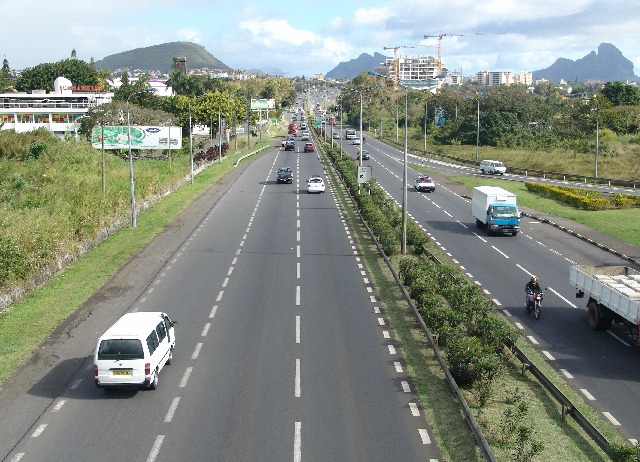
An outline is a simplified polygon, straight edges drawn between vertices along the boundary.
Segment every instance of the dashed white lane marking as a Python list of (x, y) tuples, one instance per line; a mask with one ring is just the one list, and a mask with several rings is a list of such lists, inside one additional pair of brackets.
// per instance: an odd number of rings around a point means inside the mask
[(40, 424), (32, 434), (31, 437), (36, 438), (40, 436), (46, 428), (47, 426), (47, 424)]
[[(426, 444), (431, 444), (431, 440), (426, 429), (418, 429), (423, 444), (428, 445)], [(436, 459), (430, 459), (430, 462), (435, 460), (436, 461), (438, 460)]]
[(301, 379), (300, 360), (298, 357), (296, 360), (295, 382), (295, 397), (298, 398), (301, 396)]
[(296, 344), (300, 344), (300, 339), (301, 321), (299, 314), (297, 317), (296, 315)]
[(18, 462), (24, 457), (25, 453), (17, 453), (11, 460), (11, 462)]
[(615, 419), (611, 413), (607, 412), (603, 412), (603, 415), (615, 426), (620, 426), (621, 424)]
[(217, 312), (218, 306), (216, 305), (215, 304), (212, 308), (211, 312), (210, 310), (209, 318), (214, 318)]
[(573, 308), (577, 308), (577, 306), (564, 297), (551, 287), (548, 287), (548, 290), (553, 293), (561, 299), (571, 307)]
[(585, 397), (589, 400), (591, 401), (595, 401), (595, 397), (589, 392), (585, 389), (580, 389), (580, 390)]
[(168, 410), (164, 420), (165, 423), (169, 423), (172, 421), (181, 398), (179, 397), (175, 397), (172, 401), (172, 402)]
[(378, 317), (378, 323), (380, 326), (384, 326), (385, 325), (385, 321), (384, 318), (380, 317), (379, 319)]
[(502, 306), (499, 300), (497, 299), (492, 299), (492, 300), (496, 306)]
[(555, 359), (556, 358), (552, 356), (552, 354), (545, 350), (542, 351), (542, 352), (550, 361), (554, 361)]
[(390, 333), (387, 331), (385, 330), (381, 333), (383, 333), (383, 337), (386, 339), (389, 339), (390, 337)]
[(299, 306), (300, 304), (301, 294), (300, 290), (300, 286), (296, 286), (296, 298), (295, 302), (296, 306)]
[(632, 345), (611, 331), (609, 330), (607, 330), (608, 335), (609, 334), (617, 340), (625, 345), (625, 346), (629, 347)]
[(540, 343), (532, 336), (528, 336), (527, 338), (531, 341), (531, 343), (535, 344), (536, 345)]
[(520, 330), (524, 330), (524, 326), (521, 323), (517, 322), (513, 324)]
[(82, 379), (78, 379), (74, 381), (70, 387), (71, 390), (73, 390), (77, 389), (82, 382)]
[(570, 379), (575, 377), (571, 374), (565, 369), (560, 369), (560, 371), (565, 377)]
[(393, 355), (397, 354), (396, 353), (395, 347), (392, 345), (388, 345), (388, 349), (390, 354)]
[(193, 370), (193, 367), (189, 366), (191, 367), (187, 367), (179, 384), (179, 387), (182, 388), (186, 387), (186, 385), (188, 381)]
[(492, 246), (493, 249), (504, 257), (504, 258), (509, 259), (510, 257), (496, 247), (494, 246)]
[(63, 407), (67, 400), (65, 399), (61, 399), (54, 407), (52, 411), (53, 412), (57, 412)]
[(403, 372), (403, 368), (401, 363), (399, 362), (394, 362), (394, 365), (396, 372), (401, 373)]
[(218, 302), (222, 299), (224, 292), (225, 291), (220, 291), (217, 296), (216, 298), (216, 302)]
[(407, 381), (401, 381), (401, 385), (403, 390), (403, 392), (408, 393), (412, 392), (411, 391), (409, 384)]
[(301, 422), (295, 422), (294, 431), (294, 462), (301, 462)]
[(409, 403), (409, 407), (411, 411), (412, 416), (420, 416), (420, 413), (417, 404), (412, 402), (413, 403)]
[(194, 360), (198, 358), (200, 352), (203, 345), (203, 343), (197, 343), (192, 354), (191, 359)]
[(202, 338), (203, 337), (207, 336), (209, 330), (211, 326), (211, 323), (206, 323), (201, 333)]
[(153, 445), (149, 455), (147, 459), (147, 462), (154, 462), (159, 454), (161, 446), (165, 437), (165, 435), (158, 435)]

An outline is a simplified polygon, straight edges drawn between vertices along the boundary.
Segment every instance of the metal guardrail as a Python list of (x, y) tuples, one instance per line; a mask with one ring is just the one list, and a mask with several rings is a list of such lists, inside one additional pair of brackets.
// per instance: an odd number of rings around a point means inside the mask
[(236, 166), (243, 160), (264, 150), (268, 148), (268, 146), (264, 146), (262, 147), (257, 149), (238, 158), (234, 163), (234, 167), (238, 167)]

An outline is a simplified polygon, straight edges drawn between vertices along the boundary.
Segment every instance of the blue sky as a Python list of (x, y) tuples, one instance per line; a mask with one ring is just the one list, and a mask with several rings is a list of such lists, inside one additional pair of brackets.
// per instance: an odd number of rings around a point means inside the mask
[(69, 58), (75, 48), (78, 58), (88, 61), (132, 49), (176, 41), (191, 41), (199, 44), (229, 67), (237, 69), (261, 69), (271, 73), (280, 72), (287, 76), (312, 76), (316, 73), (327, 73), (341, 62), (356, 58), (362, 53), (394, 55), (383, 47), (425, 47), (399, 49), (400, 56), (437, 55), (438, 34), (446, 34), (442, 40), (443, 64), (451, 70), (461, 71), (466, 76), (481, 70), (506, 71), (536, 70), (548, 67), (560, 57), (576, 60), (597, 49), (600, 42), (612, 43), (633, 63), (636, 76), (640, 72), (640, 0), (547, 0), (527, 1), (505, 0), (322, 0), (313, 2), (273, 0), (254, 1), (204, 0), (134, 0), (54, 2), (42, 0), (11, 1), (0, 0), (0, 9), (3, 13), (3, 39), (0, 51), (14, 70)]

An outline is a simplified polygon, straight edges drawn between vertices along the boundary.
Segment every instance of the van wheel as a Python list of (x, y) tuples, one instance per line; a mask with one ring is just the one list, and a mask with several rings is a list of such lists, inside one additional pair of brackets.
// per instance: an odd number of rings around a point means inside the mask
[(166, 362), (167, 365), (171, 365), (173, 357), (173, 346), (170, 350), (168, 358)]
[(152, 390), (156, 390), (158, 386), (158, 370), (156, 369), (152, 380), (149, 386), (150, 389)]

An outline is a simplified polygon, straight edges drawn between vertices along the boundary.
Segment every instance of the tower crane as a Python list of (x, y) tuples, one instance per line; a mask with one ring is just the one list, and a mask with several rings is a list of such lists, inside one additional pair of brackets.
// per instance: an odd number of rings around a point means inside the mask
[[(501, 34), (506, 34), (503, 32), (490, 32), (486, 33), (476, 33), (462, 34), (440, 33), (438, 36), (438, 56), (437, 61), (438, 71), (438, 75), (441, 75), (442, 71), (442, 38), (446, 36), (459, 36), (478, 35)], [(424, 35), (424, 39), (433, 38), (436, 36), (434, 35)]]
[(403, 46), (387, 47), (383, 47), (384, 50), (392, 49), (394, 50), (393, 67), (393, 89), (396, 90), (398, 86), (398, 68), (399, 64), (398, 57), (398, 48), (413, 48), (424, 47), (424, 45), (416, 45), (414, 46)]

